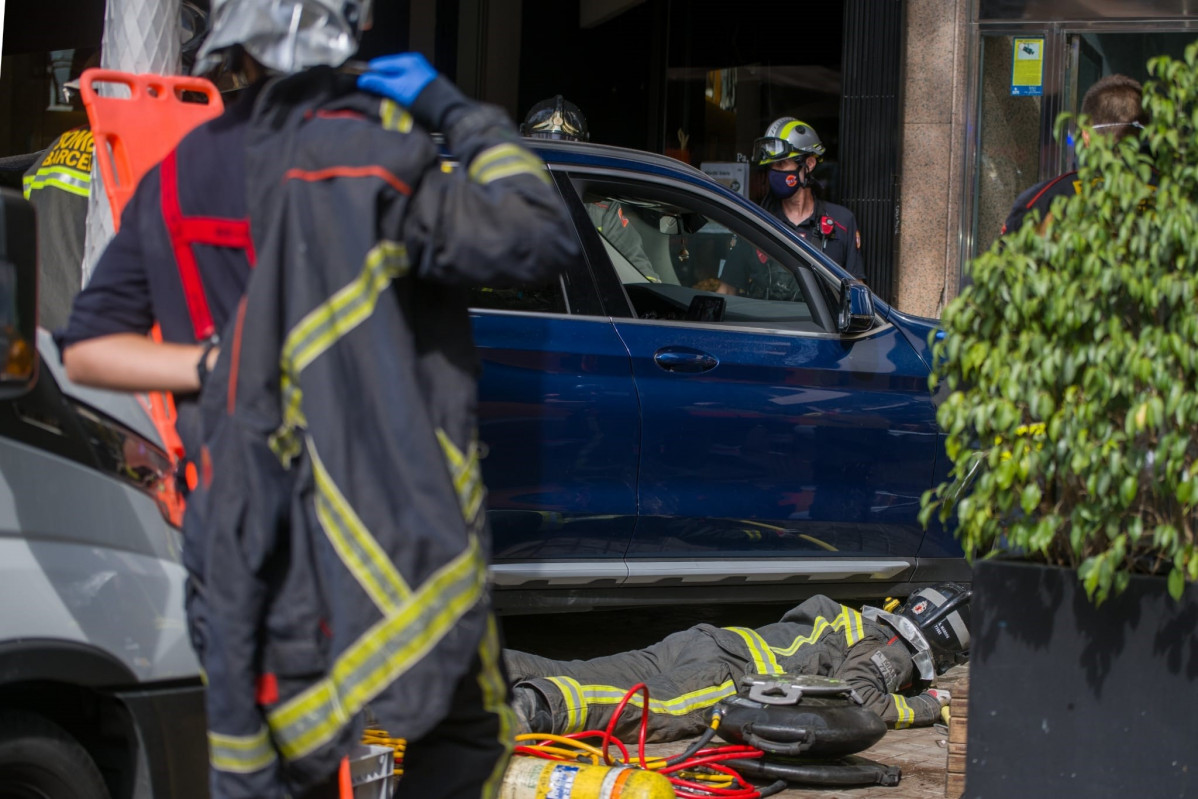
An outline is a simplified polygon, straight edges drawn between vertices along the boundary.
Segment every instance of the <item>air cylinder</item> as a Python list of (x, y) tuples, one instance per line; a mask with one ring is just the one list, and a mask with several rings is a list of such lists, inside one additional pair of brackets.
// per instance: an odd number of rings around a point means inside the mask
[(602, 766), (576, 762), (553, 761), (535, 757), (517, 756), (512, 758), (506, 771), (500, 792), (500, 799), (673, 799), (676, 795), (669, 780), (659, 773), (638, 768)]

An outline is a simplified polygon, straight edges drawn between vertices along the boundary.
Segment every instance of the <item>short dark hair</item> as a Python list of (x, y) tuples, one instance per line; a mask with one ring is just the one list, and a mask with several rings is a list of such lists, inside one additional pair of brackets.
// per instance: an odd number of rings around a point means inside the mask
[(1139, 82), (1125, 75), (1113, 74), (1102, 78), (1092, 85), (1084, 96), (1080, 110), (1081, 114), (1087, 116), (1091, 125), (1127, 123), (1125, 127), (1114, 127), (1106, 130), (1118, 140), (1137, 131), (1131, 123), (1146, 124), (1147, 117), (1142, 107), (1142, 87)]

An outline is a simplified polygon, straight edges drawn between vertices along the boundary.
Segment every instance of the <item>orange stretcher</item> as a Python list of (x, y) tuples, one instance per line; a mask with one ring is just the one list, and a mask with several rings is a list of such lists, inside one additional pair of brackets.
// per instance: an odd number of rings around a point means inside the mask
[[(80, 77), (80, 95), (87, 111), (95, 143), (94, 154), (113, 216), (114, 230), (119, 230), (122, 212), (143, 176), (175, 148), (184, 135), (200, 124), (219, 115), (224, 108), (220, 93), (210, 81), (197, 77), (136, 74), (100, 69), (87, 69)], [(167, 392), (153, 392), (140, 397), (158, 431), (176, 470), (183, 461), (185, 453), (176, 429), (176, 411), (172, 395)], [(185, 502), (181, 492), (172, 480), (169, 485), (161, 486), (159, 500), (173, 524), (181, 524)], [(98, 85), (124, 86), (129, 96), (103, 96), (95, 90)], [(156, 325), (150, 335), (161, 342), (160, 329)], [(190, 488), (194, 486), (194, 473), (186, 476)]]

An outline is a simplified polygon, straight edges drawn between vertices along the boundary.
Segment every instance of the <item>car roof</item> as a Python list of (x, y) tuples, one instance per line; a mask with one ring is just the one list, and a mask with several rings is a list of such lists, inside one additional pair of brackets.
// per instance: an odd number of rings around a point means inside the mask
[(643, 173), (648, 172), (666, 175), (726, 191), (725, 187), (697, 168), (671, 157), (655, 153), (596, 143), (526, 137), (523, 143), (549, 165), (574, 166), (588, 166), (609, 169), (621, 169)]

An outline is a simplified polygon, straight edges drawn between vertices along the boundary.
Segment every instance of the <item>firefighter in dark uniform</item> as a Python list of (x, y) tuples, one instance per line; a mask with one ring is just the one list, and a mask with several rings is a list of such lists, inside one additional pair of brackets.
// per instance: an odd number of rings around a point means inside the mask
[[(631, 224), (629, 214), (634, 213), (617, 200), (608, 199), (586, 203), (586, 209), (592, 223), (603, 238), (632, 264), (635, 269), (652, 282), (661, 282), (660, 276), (644, 249), (643, 240), (638, 232)], [(570, 141), (590, 141), (590, 134), (586, 118), (578, 106), (559, 95), (539, 102), (531, 107), (520, 127), (521, 134), (526, 137)]]
[[(896, 613), (868, 606), (858, 611), (821, 595), (802, 602), (776, 623), (759, 628), (718, 628), (704, 623), (672, 635), (645, 649), (582, 661), (557, 661), (511, 650), (504, 655), (514, 687), (513, 702), (523, 732), (563, 734), (606, 728), (617, 705), (632, 685), (644, 682), (649, 690), (648, 741), (668, 741), (698, 735), (708, 725), (710, 709), (722, 699), (736, 693), (739, 678), (746, 674), (816, 675), (843, 680), (892, 728), (930, 725), (941, 717), (941, 709), (948, 701), (948, 693), (927, 687), (936, 675), (948, 669), (969, 647), (970, 589), (952, 582), (916, 591)], [(615, 735), (629, 741), (638, 733), (643, 701), (638, 693), (617, 722)]]
[[(1116, 141), (1138, 133), (1148, 121), (1142, 106), (1142, 88), (1139, 82), (1125, 75), (1113, 74), (1102, 78), (1093, 84), (1083, 97), (1080, 113), (1090, 121), (1090, 127), (1081, 131), (1082, 144), (1088, 144), (1091, 130), (1111, 137)], [(1001, 235), (1018, 231), (1029, 217), (1037, 219), (1038, 230), (1043, 231), (1049, 220), (1052, 203), (1056, 198), (1072, 196), (1080, 192), (1076, 169), (1033, 185), (1022, 192), (1015, 201), (1001, 230)]]
[[(512, 742), (496, 633), (485, 582), (487, 543), (476, 447), (463, 440), (473, 426), (474, 369), (463, 286), (550, 278), (578, 253), (572, 229), (540, 161), (521, 146), (514, 126), (502, 111), (471, 101), (416, 53), (379, 59), (356, 82), (332, 71), (352, 55), (370, 15), (370, 0), (213, 0), (212, 30), (199, 54), (198, 73), (229, 63), (251, 83), (238, 103), (187, 135), (140, 183), (58, 342), (69, 377), (81, 383), (119, 391), (173, 391), (178, 397), (180, 434), (189, 458), (201, 460), (201, 488), (188, 501), (183, 561), (189, 573), (188, 618), (193, 643), (210, 679), (207, 700), (212, 796), (226, 797), (336, 796), (333, 750), (360, 733), (366, 703), (411, 713), (389, 733), (408, 739), (404, 779), (396, 796), (495, 796)], [(454, 360), (437, 359), (438, 342), (415, 353), (390, 341), (382, 349), (392, 360), (403, 352), (410, 403), (385, 407), (397, 429), (412, 421), (411, 440), (386, 440), (389, 453), (433, 450), (448, 463), (442, 471), (427, 457), (416, 469), (359, 479), (373, 489), (385, 476), (395, 496), (420, 496), (399, 513), (386, 514), (387, 534), (363, 526), (373, 508), (354, 504), (358, 487), (343, 480), (341, 455), (374, 450), (351, 440), (319, 466), (323, 496), (337, 495), (330, 536), (373, 558), (368, 571), (351, 571), (334, 558), (324, 578), (382, 580), (390, 594), (340, 595), (327, 616), (299, 618), (301, 602), (267, 607), (264, 619), (236, 608), (220, 589), (207, 596), (204, 582), (242, 562), (243, 550), (208, 551), (224, 513), (221, 479), (216, 445), (198, 399), (210, 378), (236, 387), (234, 354), (242, 350), (237, 313), (254, 270), (277, 264), (288, 247), (314, 252), (331, 244), (371, 247), (365, 260), (336, 264), (359, 275), (312, 312), (317, 337), (300, 341), (316, 364), (295, 360), (295, 370), (324, 368), (345, 336), (362, 353), (363, 333), (375, 318), (397, 319), (402, 304), (383, 277), (394, 275), (421, 281), (425, 320), (415, 334), (454, 340)], [(344, 188), (371, 210), (351, 218), (321, 209), (322, 224), (301, 226), (282, 240), (272, 236), (285, 216), (250, 220), (250, 195), (282, 205), (286, 184), (328, 193)], [(377, 635), (349, 639), (356, 619), (338, 623), (364, 595), (384, 602), (388, 613)], [(358, 145), (290, 151), (296, 129), (346, 130)], [(256, 181), (263, 160), (291, 157), (330, 165)], [(307, 592), (305, 603), (326, 602), (311, 571), (296, 562), (286, 583)], [(230, 664), (258, 664), (257, 690), (238, 694), (245, 682), (224, 680)], [(429, 131), (440, 131), (463, 167), (452, 174), (442, 169)], [(271, 635), (313, 619), (319, 621), (299, 650)], [(310, 87), (334, 108), (314, 107), (282, 129), (282, 115), (301, 106)], [(455, 539), (422, 540), (438, 527), (399, 523), (421, 513), (455, 532)], [(456, 414), (448, 433), (417, 424), (452, 405)], [(251, 633), (229, 643), (228, 620), (249, 624)], [(457, 399), (451, 402), (435, 392), (452, 373)], [(286, 693), (299, 680), (313, 680), (313, 692), (297, 697)], [(445, 556), (444, 581), (424, 580)], [(419, 407), (421, 391), (439, 399), (437, 408)], [(328, 541), (307, 539), (306, 544), (328, 555)], [(305, 274), (312, 282), (323, 279), (318, 261)], [(157, 320), (163, 341), (145, 335)], [(352, 400), (355, 385), (334, 388)], [(470, 546), (448, 552), (469, 533)], [(242, 374), (267, 386), (266, 374)], [(278, 451), (276, 469), (292, 455)], [(359, 478), (371, 465), (355, 462)], [(310, 481), (316, 468), (301, 460)], [(397, 339), (411, 327), (396, 323)], [(307, 701), (326, 703), (306, 713)], [(379, 152), (379, 161), (354, 164)], [(249, 469), (246, 486), (261, 476)], [(403, 693), (420, 701), (396, 702)]]
[[(754, 144), (751, 163), (766, 170), (768, 190), (760, 204), (856, 278), (865, 279), (859, 232), (855, 218), (847, 208), (826, 201), (817, 195), (812, 173), (824, 154), (825, 148), (816, 132), (806, 123), (791, 117), (784, 117), (774, 121)], [(747, 295), (767, 299), (790, 299), (777, 296), (777, 287), (767, 290), (760, 286), (761, 278), (754, 279), (767, 261), (764, 254), (742, 242), (734, 246), (720, 275), (722, 293)]]

